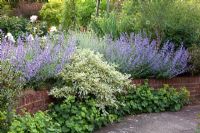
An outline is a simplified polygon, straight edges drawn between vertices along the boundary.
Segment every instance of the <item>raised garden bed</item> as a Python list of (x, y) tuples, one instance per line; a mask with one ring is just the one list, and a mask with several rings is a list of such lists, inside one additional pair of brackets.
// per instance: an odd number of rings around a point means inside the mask
[[(200, 103), (200, 76), (196, 76), (194, 77), (177, 77), (170, 79), (148, 79), (148, 82), (150, 86), (156, 89), (157, 88), (161, 87), (165, 84), (167, 84), (176, 88), (186, 87), (190, 93), (190, 99), (193, 105), (194, 104)], [(133, 83), (137, 85), (144, 83), (145, 80), (143, 79), (135, 79), (131, 81), (133, 82)]]
[[(179, 89), (179, 88), (184, 87), (185, 87), (190, 91), (190, 95), (191, 103), (194, 104), (200, 103), (200, 76), (196, 76), (198, 77), (178, 77), (170, 79), (149, 79), (148, 81), (150, 86), (155, 88), (155, 89), (163, 86), (163, 84), (169, 84), (169, 85)], [(46, 90), (36, 91), (32, 90), (29, 90), (25, 91), (19, 101), (19, 103), (17, 107), (17, 111), (18, 113), (22, 112), (19, 110), (24, 109), (30, 113), (34, 113), (40, 110), (44, 110), (48, 108), (48, 106), (52, 101), (53, 103), (53, 98), (48, 95), (48, 91)], [(145, 80), (143, 79), (135, 79), (131, 81), (137, 85), (144, 83)]]

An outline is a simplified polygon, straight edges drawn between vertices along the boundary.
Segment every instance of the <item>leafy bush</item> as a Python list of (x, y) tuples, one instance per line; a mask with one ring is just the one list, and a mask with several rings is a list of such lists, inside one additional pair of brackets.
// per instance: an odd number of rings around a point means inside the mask
[(119, 37), (121, 33), (128, 33), (133, 32), (133, 24), (129, 22), (131, 18), (123, 16), (124, 17), (115, 15), (115, 13), (112, 13), (108, 15), (104, 15), (103, 17), (93, 18), (91, 22), (90, 27), (98, 36), (102, 37), (106, 35), (110, 35), (114, 38), (118, 38)]
[[(74, 0), (76, 1), (70, 0), (52, 0), (47, 3), (43, 5), (42, 9), (40, 12), (40, 16), (41, 16), (43, 20), (47, 21), (49, 25), (57, 25), (62, 24), (62, 28), (63, 26), (64, 30), (67, 30), (71, 28), (77, 28), (81, 27), (82, 28), (86, 28), (90, 22), (90, 21), (92, 17), (95, 12), (95, 9), (96, 5), (95, 0)], [(100, 8), (103, 11), (105, 11), (106, 6), (105, 1), (102, 1)]]
[(43, 21), (38, 21), (40, 22), (33, 22), (35, 23), (30, 22), (27, 24), (26, 29), (28, 33), (34, 36), (40, 36), (41, 37), (47, 35), (48, 31), (48, 27), (47, 22)]
[(47, 21), (47, 22), (50, 26), (54, 25), (58, 25), (61, 24), (61, 20), (62, 16), (63, 6), (62, 2), (58, 2), (58, 1), (56, 2), (52, 1), (54, 2), (49, 2), (43, 5), (42, 9), (40, 11), (40, 15), (42, 19), (42, 20)]
[(77, 18), (76, 20), (77, 12), (77, 1), (71, 0), (64, 0), (64, 1), (63, 5), (64, 4), (63, 8), (62, 19), (62, 26), (64, 29), (68, 29), (70, 28), (74, 29), (77, 23)]
[(7, 131), (9, 126), (12, 119), (13, 113), (12, 115), (12, 110), (15, 106), (16, 102), (16, 98), (18, 97), (23, 85), (23, 80), (21, 76), (21, 73), (13, 70), (13, 67), (7, 62), (9, 61), (4, 61), (0, 58), (0, 96), (0, 107), (1, 105), (0, 112), (0, 132), (5, 132)]
[(28, 23), (28, 20), (25, 19), (20, 17), (14, 17), (2, 16), (1, 18), (0, 16), (1, 21), (0, 22), (0, 29), (3, 30), (4, 33), (10, 32), (15, 38), (17, 38), (23, 34), (27, 32), (26, 27)]
[(200, 19), (200, 5), (199, 1), (193, 0), (188, 1), (176, 0), (158, 0), (150, 1), (152, 0), (136, 1), (130, 1), (132, 0), (128, 1), (131, 6), (131, 4), (135, 4), (138, 6), (132, 6), (132, 8), (123, 8), (124, 12), (131, 13), (134, 18), (133, 23), (135, 22), (136, 28), (135, 26), (135, 31), (139, 31), (144, 30), (154, 39), (158, 39), (160, 43), (164, 42), (169, 40), (173, 42), (178, 46), (183, 42), (183, 43), (185, 47), (190, 47), (193, 43), (199, 44), (200, 31), (199, 33), (200, 25), (199, 23)]
[(71, 63), (66, 65), (63, 71), (59, 74), (59, 78), (62, 80), (58, 82), (58, 86), (54, 87), (53, 91), (52, 89), (50, 93), (50, 94), (58, 98), (66, 98), (70, 95), (75, 96), (80, 100), (84, 100), (86, 97), (91, 96), (95, 98), (98, 106), (104, 108), (106, 104), (107, 105), (115, 105), (116, 103), (116, 99), (115, 94), (123, 92), (126, 88), (130, 86), (130, 82), (127, 75), (124, 75), (117, 71), (116, 71), (114, 66), (110, 65), (109, 65), (102, 59), (102, 55), (101, 55), (97, 53), (96, 54), (92, 51), (86, 49), (82, 49), (77, 51), (74, 55), (71, 60)]
[(146, 37), (141, 34), (131, 34), (131, 36), (121, 35), (119, 39), (113, 41), (113, 40), (109, 38), (105, 39), (100, 39), (90, 34), (81, 35), (83, 34), (78, 34), (76, 37), (78, 41), (78, 47), (84, 48), (88, 48), (97, 52), (99, 52), (104, 55), (104, 56), (109, 63), (114, 63), (118, 65), (118, 69), (122, 72), (131, 74), (133, 78), (147, 78), (151, 77), (162, 78), (171, 78), (183, 73), (187, 71), (188, 67), (189, 55), (187, 50), (182, 46), (179, 49), (175, 50), (174, 45), (169, 42), (164, 43), (162, 48), (160, 49), (157, 48), (157, 43), (155, 40), (151, 41)]
[(11, 13), (11, 7), (8, 2), (4, 1), (6, 0), (1, 0), (0, 3), (0, 16), (6, 15), (10, 15)]
[(94, 130), (114, 121), (117, 120), (118, 117), (116, 115), (112, 114), (105, 114), (95, 105), (97, 104), (95, 100), (93, 99), (85, 99), (85, 101), (77, 101), (76, 97), (74, 96), (70, 96), (60, 104), (55, 105), (51, 107), (51, 113), (50, 113), (54, 120), (60, 124), (62, 129), (62, 133), (72, 133), (70, 132), (77, 133), (86, 133), (94, 131)]
[(192, 66), (191, 67), (191, 71), (193, 75), (198, 74), (200, 73), (200, 60), (199, 62), (200, 56), (200, 47), (196, 45), (193, 45), (189, 50), (190, 55), (191, 59), (190, 57), (190, 62)]
[(4, 38), (2, 41), (1, 45), (2, 55), (2, 60), (9, 60), (9, 62), (13, 65), (15, 70), (21, 71), (23, 76), (26, 80), (26, 82), (32, 83), (36, 82), (37, 86), (40, 82), (46, 81), (45, 80), (53, 77), (62, 70), (63, 66), (68, 62), (75, 48), (75, 43), (73, 39), (74, 38), (68, 39), (63, 35), (65, 34), (57, 34), (52, 37), (51, 35), (47, 36), (45, 37), (47, 38), (40, 37), (36, 37), (34, 38), (31, 36), (26, 37), (24, 41), (23, 40), (19, 38), (16, 43), (16, 45), (8, 41)]
[(94, 0), (87, 0), (83, 1), (81, 0), (77, 2), (78, 11), (77, 12), (77, 20), (79, 24), (80, 25), (84, 27), (87, 27), (91, 20), (93, 14), (94, 14), (96, 6), (96, 4)]
[(59, 124), (53, 122), (51, 117), (45, 112), (38, 112), (32, 116), (28, 113), (27, 113), (23, 116), (18, 116), (17, 114), (12, 122), (12, 126), (11, 124), (10, 129), (8, 133), (61, 133), (61, 128)]
[(148, 112), (154, 112), (173, 111), (177, 111), (181, 109), (184, 105), (188, 103), (189, 93), (185, 88), (183, 88), (177, 91), (175, 88), (170, 87), (166, 85), (162, 88), (155, 90), (149, 86), (146, 82), (144, 85), (139, 86), (135, 89), (130, 89), (126, 92), (128, 93), (121, 94), (117, 96), (119, 103), (121, 103), (121, 106), (117, 106), (119, 107), (118, 109), (112, 108), (108, 108), (111, 110), (107, 111), (114, 114), (116, 114), (119, 116), (123, 116), (126, 114), (134, 114)]

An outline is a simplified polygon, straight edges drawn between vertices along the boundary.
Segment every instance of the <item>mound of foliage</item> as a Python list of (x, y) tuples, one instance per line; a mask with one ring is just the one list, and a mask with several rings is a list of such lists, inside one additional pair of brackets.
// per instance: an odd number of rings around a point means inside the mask
[(189, 99), (189, 92), (185, 89), (187, 88), (182, 88), (179, 90), (176, 89), (167, 85), (163, 85), (165, 86), (156, 90), (155, 89), (150, 87), (146, 81), (144, 84), (139, 86), (134, 89), (128, 89), (126, 93), (118, 95), (117, 97), (121, 104), (118, 109), (113, 109), (109, 111), (119, 116), (123, 116), (127, 114), (134, 114), (150, 112), (154, 112), (173, 111), (177, 111), (181, 109), (184, 105), (188, 103)]
[(23, 116), (17, 115), (12, 119), (14, 119), (11, 126), (10, 125), (10, 129), (8, 133), (29, 133), (27, 132), (34, 133), (61, 133), (61, 128), (59, 124), (54, 121), (52, 121), (52, 119), (46, 112), (42, 112), (40, 111), (33, 115), (32, 115), (28, 113), (24, 114)]
[(71, 59), (71, 63), (67, 64), (59, 75), (59, 77), (61, 81), (58, 81), (58, 86), (54, 87), (53, 90), (51, 90), (50, 94), (58, 98), (62, 98), (62, 97), (66, 98), (70, 95), (75, 96), (77, 96), (78, 99), (82, 100), (88, 97), (88, 96), (95, 97), (96, 100), (98, 105), (102, 107), (106, 105), (112, 105), (116, 104), (116, 99), (115, 94), (123, 92), (124, 90), (130, 86), (130, 81), (128, 80), (129, 76), (121, 74), (120, 72), (116, 71), (114, 66), (110, 65), (102, 59), (102, 55), (98, 53), (95, 54), (94, 52), (86, 49), (80, 49), (82, 50), (77, 50), (76, 52)]
[(188, 67), (189, 57), (188, 51), (182, 46), (176, 49), (173, 43), (168, 42), (164, 43), (162, 47), (158, 48), (158, 44), (155, 39), (151, 41), (150, 39), (142, 34), (132, 34), (129, 36), (125, 35), (121, 35), (119, 39), (113, 40), (109, 38), (99, 39), (95, 36), (89, 33), (87, 34), (77, 33), (76, 37), (78, 41), (78, 47), (83, 48), (88, 48), (97, 52), (99, 52), (104, 55), (104, 58), (110, 63), (114, 63), (119, 67), (117, 67), (119, 71), (130, 74), (134, 78), (171, 78), (181, 74), (188, 71)]
[(8, 60), (13, 67), (16, 71), (20, 71), (25, 79), (27, 83), (28, 82), (39, 84), (40, 80), (42, 82), (48, 79), (53, 77), (62, 70), (63, 66), (68, 62), (75, 48), (75, 43), (73, 39), (74, 38), (68, 39), (65, 38), (64, 34), (58, 34), (53, 37), (53, 39), (51, 35), (44, 37), (46, 38), (35, 36), (37, 37), (33, 37), (30, 35), (23, 38), (19, 38), (16, 42), (17, 43), (10, 42), (7, 38), (3, 38), (0, 47), (2, 52), (1, 57), (2, 55), (2, 60)]
[(117, 120), (118, 118), (118, 116), (114, 114), (107, 113), (103, 113), (101, 109), (97, 107), (97, 103), (96, 99), (90, 98), (89, 97), (83, 101), (79, 101), (75, 96), (68, 96), (62, 103), (54, 105), (51, 108), (50, 114), (52, 117), (54, 121), (58, 122), (61, 126), (61, 128), (63, 133), (68, 133), (72, 132), (77, 133), (81, 133), (79, 132), (86, 133), (93, 132), (94, 130), (99, 128), (105, 125), (113, 122)]
[(29, 21), (27, 19), (20, 17), (16, 17), (0, 16), (1, 21), (0, 22), (0, 29), (5, 33), (9, 32), (13, 34), (12, 35), (16, 38), (29, 31), (26, 29), (26, 25), (27, 26)]

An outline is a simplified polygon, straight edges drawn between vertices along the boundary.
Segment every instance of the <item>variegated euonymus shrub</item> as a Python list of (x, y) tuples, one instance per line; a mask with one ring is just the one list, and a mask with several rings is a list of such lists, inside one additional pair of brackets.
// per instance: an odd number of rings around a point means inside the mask
[(66, 64), (66, 65), (64, 69), (59, 75), (60, 80), (58, 85), (51, 90), (50, 94), (56, 97), (57, 98), (65, 98), (71, 95), (76, 96), (77, 99), (82, 101), (86, 98), (91, 97), (96, 99), (98, 106), (103, 108), (107, 105), (115, 105), (116, 101), (115, 93), (116, 94), (121, 93), (127, 89), (125, 88), (131, 87), (129, 77), (128, 75), (125, 75), (117, 71), (116, 70), (114, 65), (110, 65), (106, 62), (103, 60), (102, 55), (98, 53), (94, 53), (93, 51), (86, 49), (80, 49), (82, 50), (77, 50), (77, 51), (73, 56), (70, 64)]

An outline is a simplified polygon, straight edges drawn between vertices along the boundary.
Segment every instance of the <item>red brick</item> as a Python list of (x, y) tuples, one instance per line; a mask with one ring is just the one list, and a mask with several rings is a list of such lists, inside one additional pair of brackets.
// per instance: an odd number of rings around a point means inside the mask
[[(154, 89), (160, 88), (164, 85), (162, 84), (169, 84), (169, 85), (174, 87), (178, 89), (184, 87), (186, 87), (191, 94), (191, 99), (194, 100), (198, 101), (199, 100), (200, 102), (200, 76), (196, 76), (198, 77), (178, 77), (170, 79), (161, 79), (163, 80), (149, 79), (148, 81), (150, 86), (156, 88)], [(138, 80), (133, 80), (133, 83), (138, 84)], [(142, 79), (141, 80), (142, 82)]]

